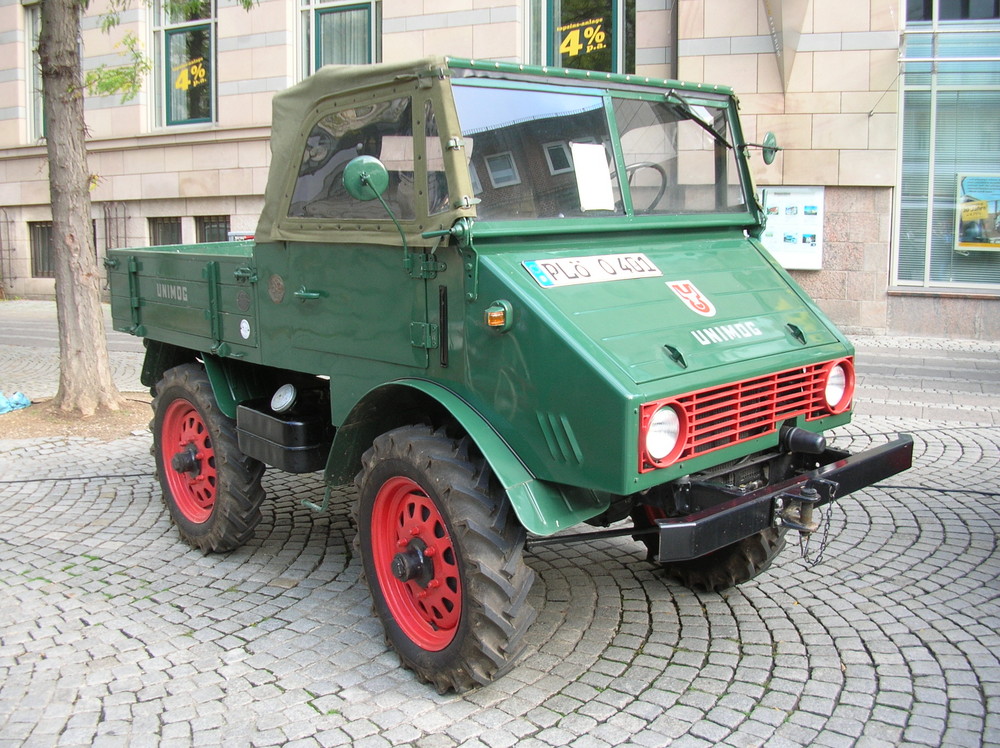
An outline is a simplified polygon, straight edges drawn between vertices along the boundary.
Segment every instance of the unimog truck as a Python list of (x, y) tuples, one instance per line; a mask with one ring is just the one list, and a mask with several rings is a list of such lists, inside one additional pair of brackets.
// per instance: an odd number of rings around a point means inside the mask
[(913, 441), (906, 435), (854, 456), (829, 446), (823, 433), (850, 421), (855, 380), (853, 347), (759, 243), (766, 216), (752, 190), (749, 156), (775, 157), (774, 138), (747, 144), (729, 87), (448, 58), (400, 64), (326, 68), (274, 98), (271, 164), (262, 214), (252, 241), (112, 250), (108, 259), (114, 327), (146, 339), (142, 382), (153, 391), (153, 455), (166, 506), (184, 541), (205, 552), (227, 552), (251, 538), (261, 517), (265, 466), (292, 473), (323, 471), (327, 492), (306, 502), (325, 510), (333, 487), (355, 482), (357, 543), (376, 612), (403, 664), (443, 692), (491, 682), (514, 663), (534, 614), (527, 598), (534, 574), (523, 560), (525, 545), (633, 536), (667, 575), (687, 586), (716, 591), (751, 579), (769, 567), (790, 531), (808, 535), (817, 529), (818, 507), (910, 467)]

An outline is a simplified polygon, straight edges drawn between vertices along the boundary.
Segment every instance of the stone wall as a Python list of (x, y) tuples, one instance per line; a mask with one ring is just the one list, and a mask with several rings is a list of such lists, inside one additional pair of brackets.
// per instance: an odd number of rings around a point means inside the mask
[(861, 334), (883, 334), (888, 330), (886, 290), (890, 273), (889, 254), (892, 220), (892, 189), (885, 187), (827, 187), (825, 191), (825, 213), (823, 247), (823, 269), (818, 271), (796, 270), (790, 273), (839, 327), (850, 333)]

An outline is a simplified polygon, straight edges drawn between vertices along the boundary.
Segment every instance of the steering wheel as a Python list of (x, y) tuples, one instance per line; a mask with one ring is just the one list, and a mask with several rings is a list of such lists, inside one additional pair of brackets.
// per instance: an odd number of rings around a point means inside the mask
[(625, 170), (629, 187), (631, 188), (634, 175), (638, 170), (646, 168), (654, 170), (658, 173), (660, 180), (658, 191), (654, 198), (644, 210), (636, 212), (648, 213), (652, 211), (659, 203), (665, 194), (668, 182), (668, 178), (665, 170), (661, 165), (653, 162), (643, 161), (632, 164), (626, 166)]

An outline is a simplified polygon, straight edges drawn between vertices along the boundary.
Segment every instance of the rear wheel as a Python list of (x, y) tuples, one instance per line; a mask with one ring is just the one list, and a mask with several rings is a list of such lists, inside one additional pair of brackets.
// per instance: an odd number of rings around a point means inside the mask
[(359, 492), (357, 542), (376, 611), (384, 626), (388, 641), (405, 665), (440, 691), (461, 691), (491, 682), (514, 663), (535, 613), (526, 600), (534, 575), (521, 558), (525, 536), (505, 495), (493, 482), (483, 459), (469, 456), (469, 439), (455, 440), (424, 426), (408, 426), (379, 436), (363, 457), (363, 467), (356, 480)]
[[(656, 534), (637, 536), (647, 546), (647, 559), (662, 568), (668, 577), (688, 588), (710, 591), (720, 591), (750, 580), (764, 572), (784, 547), (786, 529), (769, 528), (698, 558), (684, 561), (660, 562), (656, 560), (660, 541)], [(650, 506), (640, 506), (633, 510), (632, 517), (636, 527), (640, 529), (648, 528), (655, 525), (655, 520), (667, 516), (662, 511)]]
[(250, 538), (261, 518), (259, 509), (265, 495), (260, 483), (265, 468), (261, 463), (242, 454), (238, 446), (234, 421), (220, 412), (204, 369), (196, 364), (186, 364), (166, 371), (156, 386), (153, 403), (154, 417), (150, 425), (153, 436), (153, 453), (165, 503), (183, 539), (192, 546), (206, 552), (228, 551), (237, 547)]

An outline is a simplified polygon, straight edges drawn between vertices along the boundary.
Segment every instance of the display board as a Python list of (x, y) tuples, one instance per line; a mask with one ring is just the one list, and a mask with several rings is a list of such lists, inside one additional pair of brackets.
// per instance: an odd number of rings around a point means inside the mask
[(765, 211), (767, 219), (765, 230), (761, 237), (761, 241), (771, 254), (787, 269), (822, 269), (823, 226), (824, 216), (824, 186), (797, 187), (779, 186), (760, 189), (759, 199)]
[(1000, 251), (1000, 174), (976, 174), (970, 175), (960, 174), (958, 178), (958, 186), (955, 246), (957, 251), (977, 250)]

